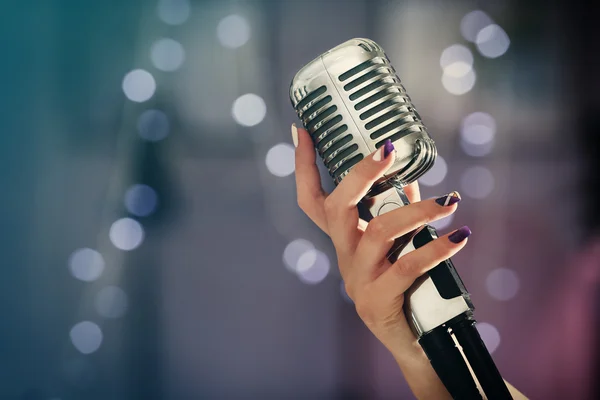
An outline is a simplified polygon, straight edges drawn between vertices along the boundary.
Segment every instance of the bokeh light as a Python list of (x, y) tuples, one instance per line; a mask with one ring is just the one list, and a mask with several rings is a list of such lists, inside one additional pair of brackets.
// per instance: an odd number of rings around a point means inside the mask
[(476, 144), (468, 142), (462, 139), (460, 142), (461, 147), (466, 154), (475, 157), (482, 157), (490, 154), (493, 149), (494, 145), (494, 140), (487, 143), (481, 144)]
[(492, 325), (488, 323), (484, 322), (476, 323), (476, 327), (480, 335), (490, 354), (494, 352), (498, 348), (500, 344), (500, 335), (498, 330)]
[(163, 38), (156, 41), (151, 48), (151, 59), (155, 67), (160, 70), (170, 72), (179, 69), (185, 59), (185, 52), (182, 45), (178, 42), (169, 38)]
[(165, 23), (171, 25), (179, 25), (185, 22), (188, 18), (190, 14), (190, 5), (189, 0), (159, 0), (157, 8), (157, 13), (160, 19)]
[(124, 201), (126, 209), (132, 214), (138, 216), (147, 216), (151, 214), (156, 210), (158, 202), (158, 197), (156, 191), (150, 186), (143, 184), (134, 184), (126, 191)]
[(238, 48), (247, 43), (250, 38), (250, 34), (251, 32), (249, 23), (245, 18), (239, 15), (233, 14), (222, 19), (217, 26), (217, 36), (220, 43), (224, 46), (230, 48)]
[(233, 118), (236, 122), (241, 125), (250, 127), (259, 124), (265, 117), (267, 109), (264, 100), (256, 94), (249, 93), (241, 96), (233, 102), (232, 111)]
[(297, 272), (298, 276), (303, 283), (310, 284), (317, 284), (324, 280), (330, 271), (330, 261), (326, 253), (313, 249), (307, 251), (300, 256), (297, 265)]
[(499, 268), (492, 271), (488, 276), (486, 280), (486, 288), (491, 297), (497, 300), (504, 301), (510, 300), (516, 296), (520, 287), (520, 281), (518, 276), (515, 271), (505, 268)]
[(491, 18), (484, 12), (480, 10), (476, 10), (468, 13), (462, 18), (460, 25), (460, 30), (462, 35), (467, 41), (474, 42), (476, 41), (477, 34), (485, 27), (489, 25), (493, 22)]
[(165, 113), (159, 110), (151, 109), (143, 112), (138, 119), (137, 126), (138, 132), (141, 137), (146, 140), (155, 142), (166, 138), (169, 133), (169, 128), (170, 128), (168, 119)]
[(152, 75), (147, 71), (140, 69), (135, 69), (126, 74), (123, 80), (122, 88), (127, 98), (132, 101), (137, 102), (144, 102), (150, 99), (154, 94), (156, 87), (155, 81)]
[(473, 56), (470, 50), (465, 46), (458, 44), (454, 44), (445, 49), (442, 53), (440, 59), (440, 65), (444, 72), (444, 74), (454, 78), (460, 78), (468, 74), (472, 68), (473, 62)]
[(483, 56), (490, 58), (496, 58), (506, 53), (510, 45), (510, 40), (506, 32), (499, 26), (495, 24), (491, 24), (482, 29), (477, 35), (476, 40), (476, 44), (479, 51)]
[(318, 250), (314, 249), (309, 249), (311, 250), (306, 251), (302, 254), (300, 256), (297, 262), (296, 267), (296, 273), (302, 273), (307, 271), (313, 267), (317, 258)]
[(95, 308), (99, 315), (108, 318), (118, 318), (124, 315), (128, 306), (128, 299), (126, 293), (121, 288), (114, 286), (108, 286), (101, 289), (96, 296), (95, 301)]
[(268, 169), (273, 175), (280, 177), (284, 177), (293, 173), (295, 168), (295, 150), (293, 146), (286, 143), (281, 143), (272, 147), (266, 154), (265, 162)]
[(114, 246), (121, 250), (128, 251), (137, 248), (142, 242), (144, 238), (144, 232), (142, 227), (136, 220), (129, 218), (123, 218), (114, 222), (111, 227), (109, 233), (110, 239)]
[(419, 183), (425, 186), (433, 186), (441, 183), (444, 179), (448, 171), (447, 164), (443, 157), (438, 155), (436, 159), (434, 164), (429, 171), (424, 174), (421, 178), (418, 179)]
[(300, 258), (304, 253), (310, 250), (314, 250), (314, 245), (310, 241), (303, 239), (295, 239), (288, 244), (285, 248), (283, 254), (283, 262), (287, 269), (295, 273), (297, 270), (297, 265)]
[(461, 192), (470, 197), (477, 199), (482, 199), (488, 196), (494, 190), (494, 178), (490, 170), (484, 167), (479, 166), (475, 166), (467, 169), (460, 178)]
[(457, 76), (447, 73), (450, 72), (455, 74), (455, 70), (449, 71), (445, 69), (441, 79), (443, 85), (446, 90), (450, 93), (456, 95), (462, 95), (467, 93), (474, 87), (476, 80), (476, 74), (472, 68), (467, 70), (465, 74), (461, 76)]
[(71, 274), (77, 279), (88, 282), (93, 281), (100, 277), (105, 267), (105, 263), (101, 254), (95, 250), (88, 248), (82, 248), (76, 250), (70, 255), (68, 263)]
[(461, 139), (473, 144), (484, 144), (490, 142), (494, 138), (496, 131), (496, 123), (494, 118), (489, 114), (481, 112), (475, 112), (470, 114), (464, 118), (461, 124)]
[(494, 118), (489, 114), (481, 112), (475, 112), (465, 117), (461, 124), (461, 146), (467, 155), (479, 157), (489, 154), (493, 148), (496, 131), (496, 123)]
[(102, 331), (98, 325), (89, 321), (83, 321), (73, 326), (70, 332), (70, 338), (73, 345), (77, 350), (84, 354), (90, 354), (98, 350), (102, 342), (103, 338)]

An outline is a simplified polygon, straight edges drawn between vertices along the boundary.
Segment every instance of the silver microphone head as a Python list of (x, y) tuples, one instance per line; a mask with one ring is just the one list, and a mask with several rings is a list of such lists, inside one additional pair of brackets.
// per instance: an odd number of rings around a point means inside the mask
[(396, 160), (387, 172), (385, 180), (391, 179), (403, 186), (415, 181), (433, 165), (437, 154), (436, 148), (395, 71), (382, 48), (370, 39), (352, 39), (324, 53), (305, 66), (295, 75), (290, 88), (290, 97), (293, 105), (304, 126), (312, 136), (315, 146), (337, 185), (354, 165), (381, 146), (386, 139), (391, 139), (396, 150)]

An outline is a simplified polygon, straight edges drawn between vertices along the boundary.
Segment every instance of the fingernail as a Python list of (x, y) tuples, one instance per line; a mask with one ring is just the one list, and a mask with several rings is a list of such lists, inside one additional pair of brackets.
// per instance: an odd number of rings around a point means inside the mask
[(394, 149), (394, 146), (389, 138), (384, 143), (383, 147), (384, 149), (383, 157), (384, 159), (388, 157)]
[(297, 147), (298, 147), (298, 131), (295, 123), (293, 123), (291, 127), (291, 132), (294, 146)]
[(392, 142), (388, 139), (384, 143), (374, 154), (373, 156), (373, 160), (377, 162), (382, 161), (382, 160), (387, 158), (389, 155), (394, 149)]
[(453, 191), (453, 192), (443, 196), (436, 199), (435, 198), (435, 202), (441, 206), (449, 206), (453, 205), (457, 203), (461, 200), (460, 194), (456, 191)]
[(461, 242), (471, 235), (471, 231), (468, 226), (463, 226), (457, 230), (448, 237), (451, 242), (457, 244)]

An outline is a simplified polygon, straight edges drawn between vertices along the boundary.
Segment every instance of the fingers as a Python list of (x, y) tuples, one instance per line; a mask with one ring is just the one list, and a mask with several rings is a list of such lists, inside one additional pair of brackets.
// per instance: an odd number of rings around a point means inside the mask
[(425, 245), (401, 257), (384, 272), (373, 282), (374, 290), (381, 292), (389, 291), (390, 295), (398, 295), (406, 291), (413, 283), (415, 279), (445, 260), (453, 256), (466, 245), (468, 236), (472, 233), (469, 228), (465, 226), (449, 234), (434, 240)]
[(336, 211), (341, 208), (346, 209), (356, 207), (359, 201), (364, 197), (375, 182), (380, 179), (393, 163), (395, 157), (394, 146), (388, 139), (383, 146), (357, 164), (342, 181), (331, 195), (330, 203)]
[(296, 147), (295, 156), (295, 168), (297, 191), (297, 200), (300, 207), (325, 233), (328, 233), (327, 221), (324, 209), (325, 195), (321, 185), (321, 181), (318, 169), (315, 163), (316, 156), (312, 141), (306, 129), (298, 128), (293, 123), (292, 128), (292, 135), (294, 143)]
[(380, 179), (394, 162), (395, 153), (391, 142), (387, 141), (383, 146), (357, 164), (341, 182), (338, 186), (327, 198), (324, 205), (330, 236), (339, 254), (353, 253), (360, 238), (360, 232), (357, 228), (359, 223), (357, 207), (358, 202), (364, 197), (375, 182)]
[(379, 216), (370, 221), (359, 243), (354, 257), (358, 266), (362, 266), (361, 270), (355, 273), (364, 275), (361, 280), (370, 280), (377, 268), (385, 258), (395, 239), (418, 228), (423, 225), (450, 215), (456, 211), (460, 196), (456, 191), (436, 199), (430, 199), (407, 205)]

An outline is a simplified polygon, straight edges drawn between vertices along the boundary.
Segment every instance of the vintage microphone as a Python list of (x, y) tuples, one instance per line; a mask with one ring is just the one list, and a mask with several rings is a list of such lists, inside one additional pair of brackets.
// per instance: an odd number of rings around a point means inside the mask
[[(326, 52), (302, 68), (293, 79), (290, 89), (290, 98), (296, 111), (336, 184), (340, 182), (353, 166), (380, 147), (388, 139), (392, 141), (397, 152), (395, 161), (382, 179), (374, 185), (359, 205), (361, 216), (367, 220), (410, 203), (402, 188), (416, 180), (434, 165), (437, 151), (435, 146), (383, 49), (373, 41), (366, 39), (352, 39)], [(405, 311), (408, 322), (436, 372), (454, 399), (482, 399), (465, 360), (469, 363), (487, 398), (491, 400), (513, 399), (476, 329), (470, 296), (450, 260), (446, 260), (418, 279), (405, 294)], [(438, 237), (433, 227), (427, 225), (397, 239), (388, 256), (391, 262)], [(465, 358), (456, 346), (454, 338), (463, 349)]]

